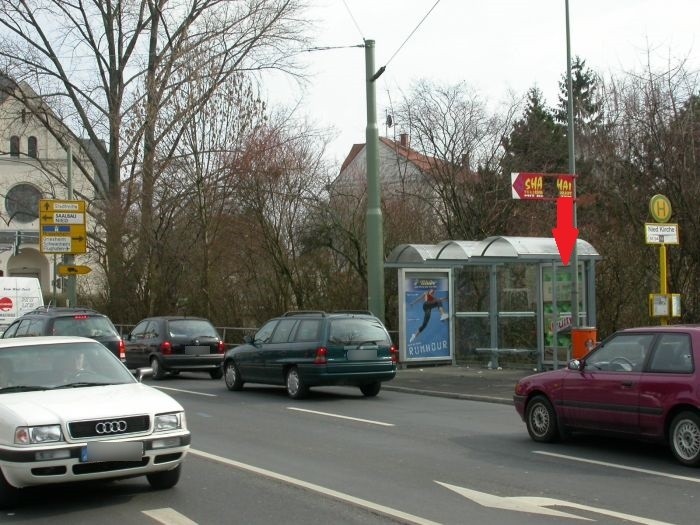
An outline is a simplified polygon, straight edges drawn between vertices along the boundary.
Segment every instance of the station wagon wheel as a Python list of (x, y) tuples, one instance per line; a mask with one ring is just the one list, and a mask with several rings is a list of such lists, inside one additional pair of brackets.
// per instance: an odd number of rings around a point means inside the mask
[(153, 371), (152, 376), (153, 380), (159, 380), (164, 378), (165, 374), (163, 367), (158, 358), (154, 356), (151, 358), (150, 365)]
[(293, 367), (288, 370), (286, 377), (286, 387), (289, 397), (293, 399), (300, 399), (304, 397), (308, 394), (309, 387), (305, 385), (299, 374), (297, 367)]
[(178, 483), (181, 471), (182, 464), (180, 464), (175, 468), (170, 470), (151, 473), (146, 475), (148, 481), (152, 488), (156, 490), (162, 490), (172, 488)]
[(0, 470), (0, 508), (3, 509), (10, 508), (16, 505), (19, 499), (19, 490), (8, 483), (3, 474)]
[(528, 432), (533, 440), (537, 442), (552, 442), (557, 440), (559, 436), (557, 422), (557, 416), (550, 402), (546, 397), (540, 395), (532, 398), (527, 405), (526, 424)]
[(363, 395), (367, 397), (374, 397), (380, 392), (381, 388), (381, 382), (377, 381), (372, 383), (360, 385), (360, 389)]
[(678, 414), (673, 420), (670, 427), (669, 438), (671, 450), (678, 461), (683, 464), (689, 466), (696, 466), (700, 465), (700, 416), (696, 413), (688, 411)]
[(226, 386), (229, 390), (234, 391), (238, 391), (242, 389), (244, 384), (241, 376), (237, 366), (233, 360), (228, 360), (224, 365), (224, 378)]

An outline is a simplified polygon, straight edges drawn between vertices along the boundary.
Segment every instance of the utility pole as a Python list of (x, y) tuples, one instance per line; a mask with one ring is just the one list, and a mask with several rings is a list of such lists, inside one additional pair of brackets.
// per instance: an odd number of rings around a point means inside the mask
[(380, 201), (380, 185), (379, 180), (378, 133), (376, 109), (376, 97), (375, 80), (383, 73), (384, 67), (375, 73), (374, 46), (374, 40), (365, 40), (366, 82), (367, 115), (366, 138), (367, 184), (367, 210), (366, 219), (367, 255), (368, 307), (371, 312), (383, 322), (385, 317), (384, 288), (383, 222)]

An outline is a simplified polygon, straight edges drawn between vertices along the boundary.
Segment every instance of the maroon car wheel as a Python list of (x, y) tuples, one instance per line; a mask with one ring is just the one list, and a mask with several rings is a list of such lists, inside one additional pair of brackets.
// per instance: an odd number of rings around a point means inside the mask
[(556, 414), (551, 404), (547, 398), (543, 396), (535, 396), (527, 403), (526, 421), (527, 429), (532, 439), (537, 442), (551, 442), (555, 441), (559, 438), (557, 418)]
[(677, 415), (673, 420), (670, 427), (669, 438), (670, 445), (672, 452), (678, 461), (683, 464), (689, 466), (696, 466), (700, 465), (700, 416), (693, 412), (687, 411)]

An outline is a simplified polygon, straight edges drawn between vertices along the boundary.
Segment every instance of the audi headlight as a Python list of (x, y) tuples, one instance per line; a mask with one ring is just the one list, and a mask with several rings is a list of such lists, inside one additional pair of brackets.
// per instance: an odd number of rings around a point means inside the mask
[(43, 425), (45, 426), (22, 427), (17, 427), (15, 433), (15, 443), (24, 445), (45, 443), (62, 441), (62, 434), (60, 425)]
[(184, 428), (185, 424), (184, 412), (180, 412), (176, 413), (160, 414), (155, 416), (154, 425), (154, 431), (158, 432), (174, 430)]

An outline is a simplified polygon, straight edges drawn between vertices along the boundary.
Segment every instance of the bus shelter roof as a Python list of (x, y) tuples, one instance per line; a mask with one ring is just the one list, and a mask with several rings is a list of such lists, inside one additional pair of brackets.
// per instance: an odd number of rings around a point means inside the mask
[[(554, 238), (538, 237), (491, 236), (479, 241), (460, 241), (454, 240), (444, 241), (436, 245), (420, 244), (402, 244), (393, 249), (387, 258), (386, 265), (391, 267), (438, 266), (447, 266), (485, 263), (500, 259), (507, 261), (522, 260), (530, 262), (561, 262), (561, 257)], [(583, 239), (577, 239), (577, 258), (585, 260), (601, 259), (600, 255), (592, 245)]]

